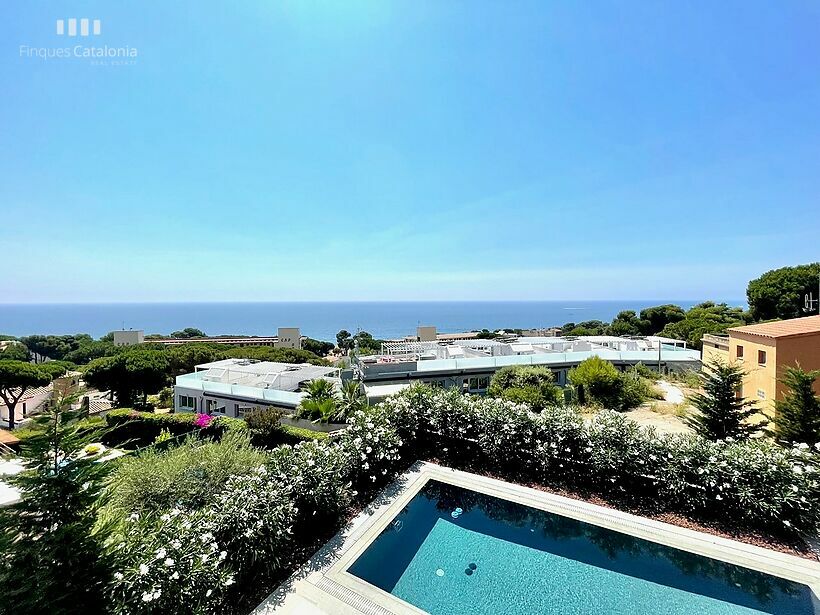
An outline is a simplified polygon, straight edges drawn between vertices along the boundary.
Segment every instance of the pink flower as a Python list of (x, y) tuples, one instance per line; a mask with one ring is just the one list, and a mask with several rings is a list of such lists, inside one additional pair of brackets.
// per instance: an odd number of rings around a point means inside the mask
[(197, 414), (194, 423), (197, 427), (203, 428), (207, 427), (212, 422), (213, 418), (212, 416), (205, 414)]

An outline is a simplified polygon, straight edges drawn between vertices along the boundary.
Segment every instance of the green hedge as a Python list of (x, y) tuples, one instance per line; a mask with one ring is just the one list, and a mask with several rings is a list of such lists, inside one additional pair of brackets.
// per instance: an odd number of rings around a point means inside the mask
[(105, 418), (109, 430), (104, 436), (103, 441), (110, 446), (119, 446), (140, 447), (150, 445), (163, 430), (167, 430), (173, 437), (191, 433), (198, 433), (205, 437), (220, 439), (226, 432), (247, 431), (247, 426), (243, 420), (229, 417), (217, 417), (205, 428), (198, 427), (195, 423), (197, 415), (192, 413), (157, 414), (148, 412), (141, 412), (127, 407), (109, 411)]
[[(196, 413), (186, 413), (159, 414), (138, 411), (130, 408), (121, 408), (109, 412), (104, 419), (109, 431), (103, 436), (103, 441), (110, 446), (127, 446), (133, 448), (147, 446), (153, 443), (162, 430), (166, 430), (174, 437), (192, 433), (198, 433), (205, 437), (220, 439), (226, 432), (248, 432), (248, 427), (244, 419), (227, 417), (216, 417), (205, 429), (195, 425)], [(325, 439), (329, 436), (325, 433), (283, 424), (281, 439), (277, 444), (295, 444), (299, 442)]]
[(293, 444), (304, 441), (309, 441), (314, 440), (318, 441), (328, 439), (328, 433), (292, 426), (293, 425), (283, 425), (282, 427), (284, 435), (284, 444)]

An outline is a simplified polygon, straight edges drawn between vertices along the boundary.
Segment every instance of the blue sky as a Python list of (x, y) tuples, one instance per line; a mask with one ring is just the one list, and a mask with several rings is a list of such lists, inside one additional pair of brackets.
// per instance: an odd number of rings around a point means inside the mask
[[(816, 260), (820, 221), (820, 6), (815, 2), (496, 2), (436, 0), (429, 2), (69, 2), (15, 0), (0, 7), (0, 231), (2, 302), (260, 300), (742, 298), (747, 280), (770, 268)], [(137, 48), (133, 65), (97, 65), (84, 58), (21, 57), (20, 46), (52, 48), (78, 45)], [(101, 36), (71, 39), (55, 34), (56, 18), (100, 18)]]

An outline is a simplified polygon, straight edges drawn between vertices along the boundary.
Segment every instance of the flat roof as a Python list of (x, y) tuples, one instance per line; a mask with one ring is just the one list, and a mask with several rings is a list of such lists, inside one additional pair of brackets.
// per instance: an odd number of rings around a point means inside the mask
[(728, 329), (729, 333), (739, 333), (755, 335), (774, 339), (781, 338), (820, 334), (820, 315), (763, 323), (739, 327), (735, 327)]

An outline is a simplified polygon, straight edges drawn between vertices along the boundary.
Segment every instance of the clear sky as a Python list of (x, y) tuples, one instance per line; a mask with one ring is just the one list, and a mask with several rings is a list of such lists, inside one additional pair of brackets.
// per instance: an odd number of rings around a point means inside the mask
[[(394, 2), (198, 1), (64, 2), (5, 0), (0, 9), (0, 302), (260, 300), (742, 298), (747, 280), (770, 268), (818, 260), (820, 225), (820, 4), (814, 1), (526, 2), (441, 0)], [(85, 57), (39, 58), (20, 49), (73, 47), (134, 47), (139, 55), (126, 65), (99, 65)], [(75, 38), (56, 35), (56, 19), (99, 18), (101, 35)]]

